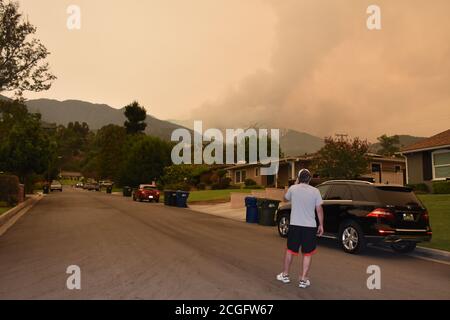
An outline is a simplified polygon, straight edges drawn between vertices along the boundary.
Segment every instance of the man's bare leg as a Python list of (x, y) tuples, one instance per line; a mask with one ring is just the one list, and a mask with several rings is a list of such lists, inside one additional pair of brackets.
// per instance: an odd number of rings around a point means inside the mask
[(312, 256), (309, 256), (303, 255), (303, 260), (301, 278), (298, 280), (306, 280), (308, 279), (308, 275), (310, 267), (312, 260)]
[(289, 275), (290, 268), (292, 263), (292, 259), (293, 255), (290, 251), (286, 250), (284, 265), (284, 269), (283, 274), (285, 275)]

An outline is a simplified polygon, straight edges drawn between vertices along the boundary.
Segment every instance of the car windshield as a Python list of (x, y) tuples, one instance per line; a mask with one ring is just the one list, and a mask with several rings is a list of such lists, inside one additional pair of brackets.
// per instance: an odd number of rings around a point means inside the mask
[(145, 190), (156, 190), (156, 188), (151, 186), (146, 186), (142, 188)]
[(377, 187), (377, 192), (379, 196), (380, 200), (388, 205), (399, 206), (407, 206), (422, 207), (421, 201), (417, 198), (412, 190), (408, 188), (398, 187), (386, 187)]

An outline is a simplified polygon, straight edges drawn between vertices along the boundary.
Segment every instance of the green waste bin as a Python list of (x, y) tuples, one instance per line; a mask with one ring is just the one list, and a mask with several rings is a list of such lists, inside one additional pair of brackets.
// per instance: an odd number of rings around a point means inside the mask
[(259, 203), (258, 209), (259, 217), (259, 224), (265, 226), (275, 226), (276, 224), (275, 219), (275, 215), (279, 205), (281, 201), (269, 199), (262, 199)]
[(123, 187), (123, 196), (126, 197), (131, 197), (132, 195), (132, 188), (128, 186), (124, 186), (126, 187)]

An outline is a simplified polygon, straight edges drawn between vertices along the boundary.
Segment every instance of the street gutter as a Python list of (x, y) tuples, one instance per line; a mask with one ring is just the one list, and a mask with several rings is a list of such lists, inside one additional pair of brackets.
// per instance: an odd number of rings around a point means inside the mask
[(38, 195), (33, 195), (28, 199), (15, 207), (4, 213), (0, 217), (0, 237), (11, 227), (27, 212), (37, 203), (43, 198), (43, 194), (36, 194)]

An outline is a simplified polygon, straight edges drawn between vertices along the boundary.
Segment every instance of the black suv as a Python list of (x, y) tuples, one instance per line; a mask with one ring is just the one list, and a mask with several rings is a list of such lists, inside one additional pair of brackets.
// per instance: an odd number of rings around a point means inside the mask
[[(399, 186), (374, 184), (362, 181), (344, 180), (334, 180), (320, 184), (318, 188), (324, 200), (324, 236), (337, 239), (345, 252), (350, 253), (357, 253), (363, 250), (367, 243), (385, 242), (390, 243), (392, 248), (397, 252), (406, 253), (414, 250), (417, 243), (431, 240), (432, 234), (429, 222), (429, 217), (426, 209), (410, 188)], [(279, 208), (275, 217), (280, 236), (287, 237), (290, 219), (291, 207), (290, 204)]]

